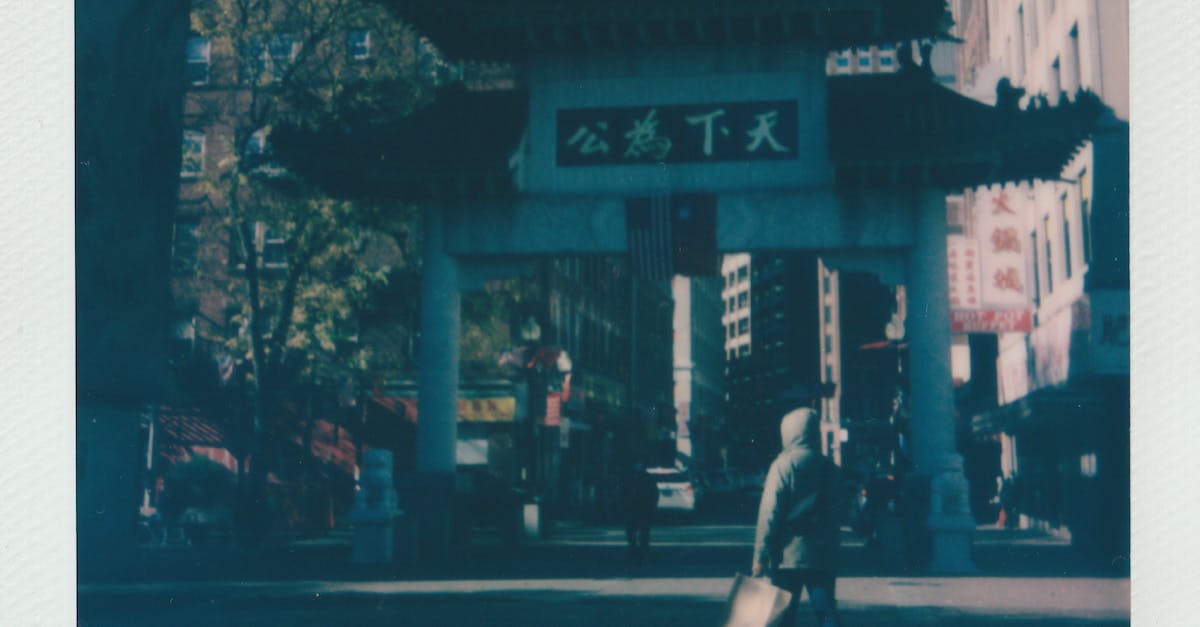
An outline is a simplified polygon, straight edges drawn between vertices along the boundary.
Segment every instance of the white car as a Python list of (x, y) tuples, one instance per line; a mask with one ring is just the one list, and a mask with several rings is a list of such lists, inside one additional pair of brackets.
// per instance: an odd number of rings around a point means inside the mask
[(657, 507), (658, 511), (694, 512), (696, 505), (696, 489), (692, 481), (686, 473), (676, 468), (650, 468), (646, 471), (655, 479), (658, 489), (658, 496)]

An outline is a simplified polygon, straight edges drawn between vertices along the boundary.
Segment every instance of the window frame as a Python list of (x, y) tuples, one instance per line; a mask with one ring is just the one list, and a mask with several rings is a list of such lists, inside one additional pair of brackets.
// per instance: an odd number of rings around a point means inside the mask
[[(370, 29), (354, 29), (347, 32), (347, 51), (348, 55), (352, 61), (364, 61), (372, 59), (372, 41)], [(356, 36), (360, 34), (364, 37), (360, 45), (356, 40)], [(357, 51), (360, 46), (363, 52)]]
[[(210, 38), (197, 35), (188, 38), (185, 50), (186, 62), (188, 70), (189, 84), (193, 86), (205, 86), (209, 85), (211, 78), (210, 72), (211, 68), (211, 42)], [(202, 65), (203, 69), (203, 79), (192, 79), (192, 68)], [(193, 52), (202, 49), (202, 53), (194, 56)], [(194, 47), (198, 42), (202, 42), (199, 47)]]
[[(201, 178), (204, 173), (206, 162), (206, 134), (204, 130), (184, 129), (181, 144), (180, 178), (186, 180), (193, 180)], [(188, 168), (190, 148), (188, 144), (194, 144), (198, 147), (196, 160), (197, 164), (194, 169)]]
[(1065, 192), (1060, 195), (1060, 206), (1062, 222), (1061, 224), (1064, 247), (1064, 271), (1066, 280), (1072, 279), (1072, 261), (1070, 231), (1070, 225), (1068, 205), (1068, 194)]

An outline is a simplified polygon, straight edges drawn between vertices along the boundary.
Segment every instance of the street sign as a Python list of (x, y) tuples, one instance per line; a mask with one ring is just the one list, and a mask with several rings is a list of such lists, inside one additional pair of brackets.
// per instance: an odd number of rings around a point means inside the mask
[(988, 333), (1029, 332), (1032, 327), (1032, 313), (1029, 308), (1021, 309), (999, 310), (951, 310), (951, 332), (956, 333)]

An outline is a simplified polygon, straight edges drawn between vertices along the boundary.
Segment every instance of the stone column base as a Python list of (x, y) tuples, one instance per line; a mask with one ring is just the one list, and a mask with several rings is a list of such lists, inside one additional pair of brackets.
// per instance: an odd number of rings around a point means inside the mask
[(969, 506), (969, 487), (964, 475), (962, 456), (955, 454), (947, 454), (941, 458), (937, 471), (931, 478), (929, 515), (926, 523), (931, 534), (932, 548), (930, 571), (939, 574), (963, 574), (976, 572), (971, 555), (972, 541), (975, 525)]
[(404, 477), (398, 482), (399, 506), (409, 517), (410, 533), (416, 537), (416, 559), (421, 560), (439, 560), (447, 555), (451, 546), (454, 521), (455, 486), (453, 473), (426, 473), (418, 472)]

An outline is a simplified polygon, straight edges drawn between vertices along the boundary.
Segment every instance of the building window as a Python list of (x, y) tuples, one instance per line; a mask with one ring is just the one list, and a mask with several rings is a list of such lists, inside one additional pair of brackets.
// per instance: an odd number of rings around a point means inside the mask
[(835, 57), (834, 64), (834, 74), (849, 74), (851, 71), (851, 51), (847, 49), (838, 52)]
[(267, 142), (267, 137), (265, 129), (261, 129), (250, 135), (246, 142), (243, 153), (244, 157), (259, 157), (268, 153)]
[(267, 268), (283, 268), (287, 266), (286, 255), (286, 240), (279, 234), (264, 226), (261, 230), (262, 244), (261, 242), (262, 258), (262, 265)]
[(737, 305), (739, 309), (744, 308), (748, 306), (749, 293), (748, 291), (744, 291), (739, 293), (737, 297)]
[(1067, 51), (1070, 56), (1070, 68), (1072, 83), (1066, 86), (1069, 90), (1076, 91), (1082, 88), (1082, 74), (1080, 64), (1080, 50), (1078, 30), (1078, 23), (1074, 24), (1069, 32), (1069, 43)]
[(1062, 78), (1061, 80), (1062, 71), (1061, 62), (1059, 57), (1055, 57), (1048, 75), (1048, 81), (1049, 83), (1047, 88), (1048, 98), (1052, 103), (1059, 103), (1061, 98), (1062, 86)]
[(731, 339), (737, 336), (736, 324), (731, 322), (728, 326), (728, 337)]
[(183, 136), (182, 147), (181, 176), (185, 178), (196, 178), (202, 175), (205, 161), (205, 133), (201, 131), (185, 130)]
[(291, 64), (297, 56), (300, 43), (295, 36), (288, 34), (280, 34), (272, 36), (269, 48), (270, 62), (272, 73), (272, 79), (277, 82), (281, 81), (289, 69)]
[(191, 85), (196, 86), (208, 85), (209, 80), (209, 70), (211, 58), (211, 44), (209, 39), (204, 37), (190, 37), (186, 43), (187, 76)]
[(882, 70), (889, 70), (894, 69), (896, 62), (896, 47), (892, 44), (885, 44), (879, 47), (878, 56), (878, 64)]
[[(278, 233), (274, 231), (261, 222), (255, 222), (251, 235), (252, 241), (246, 244), (252, 245), (258, 256), (258, 264), (259, 268), (275, 269), (286, 268), (287, 264), (286, 251), (286, 240)], [(235, 243), (231, 248), (231, 260), (239, 270), (245, 270), (245, 260), (240, 251), (240, 245)]]
[(1085, 169), (1079, 174), (1079, 190), (1081, 206), (1081, 227), (1083, 242), (1083, 249), (1084, 259), (1086, 263), (1090, 263), (1093, 257), (1092, 246), (1092, 227), (1090, 195), (1091, 195), (1089, 172)]
[(1044, 248), (1045, 252), (1047, 293), (1052, 295), (1053, 289), (1053, 274), (1052, 251), (1050, 232), (1050, 227), (1049, 216), (1044, 216), (1043, 219)]
[(827, 275), (822, 278), (823, 292), (825, 294), (831, 294), (831, 284), (830, 277)]
[(727, 361), (731, 361), (735, 359), (736, 357), (736, 351), (733, 349), (731, 349), (727, 351)]
[(744, 334), (749, 332), (749, 318), (741, 318), (737, 323), (737, 329), (739, 334)]
[(197, 262), (198, 252), (197, 223), (177, 223), (173, 226), (172, 243), (172, 271), (179, 274), (186, 274), (193, 271)]
[(371, 55), (371, 39), (369, 30), (353, 30), (348, 33), (348, 48), (351, 59), (356, 61), (360, 61), (369, 59)]
[(244, 82), (255, 83), (260, 80), (264, 73), (269, 73), (271, 80), (281, 82), (299, 52), (300, 42), (295, 36), (288, 34), (278, 34), (271, 37), (265, 45), (261, 38), (252, 38), (248, 43), (248, 49), (245, 55)]
[(833, 369), (831, 365), (825, 365), (825, 382), (833, 382), (834, 378), (833, 377)]
[(861, 70), (866, 70), (871, 68), (872, 62), (872, 54), (870, 48), (859, 48), (857, 51), (857, 67)]
[(825, 354), (832, 354), (833, 343), (833, 339), (830, 333), (824, 336), (825, 344)]
[(827, 305), (823, 308), (824, 317), (824, 321), (827, 325), (831, 324), (831, 307)]
[(1098, 463), (1096, 453), (1088, 453), (1080, 456), (1080, 476), (1087, 478), (1095, 478), (1098, 474)]
[(746, 280), (748, 277), (748, 266), (743, 266), (737, 269), (737, 280), (740, 282)]
[(1032, 257), (1032, 263), (1033, 269), (1032, 273), (1034, 282), (1033, 298), (1035, 307), (1040, 306), (1040, 269), (1037, 232), (1034, 229), (1030, 234)]
[(1060, 209), (1062, 213), (1062, 227), (1064, 247), (1064, 266), (1065, 278), (1069, 280), (1072, 275), (1072, 256), (1070, 234), (1070, 224), (1068, 215), (1067, 200), (1067, 195), (1063, 194), (1060, 198)]
[(738, 348), (738, 357), (745, 357), (750, 355), (750, 344), (744, 344)]

